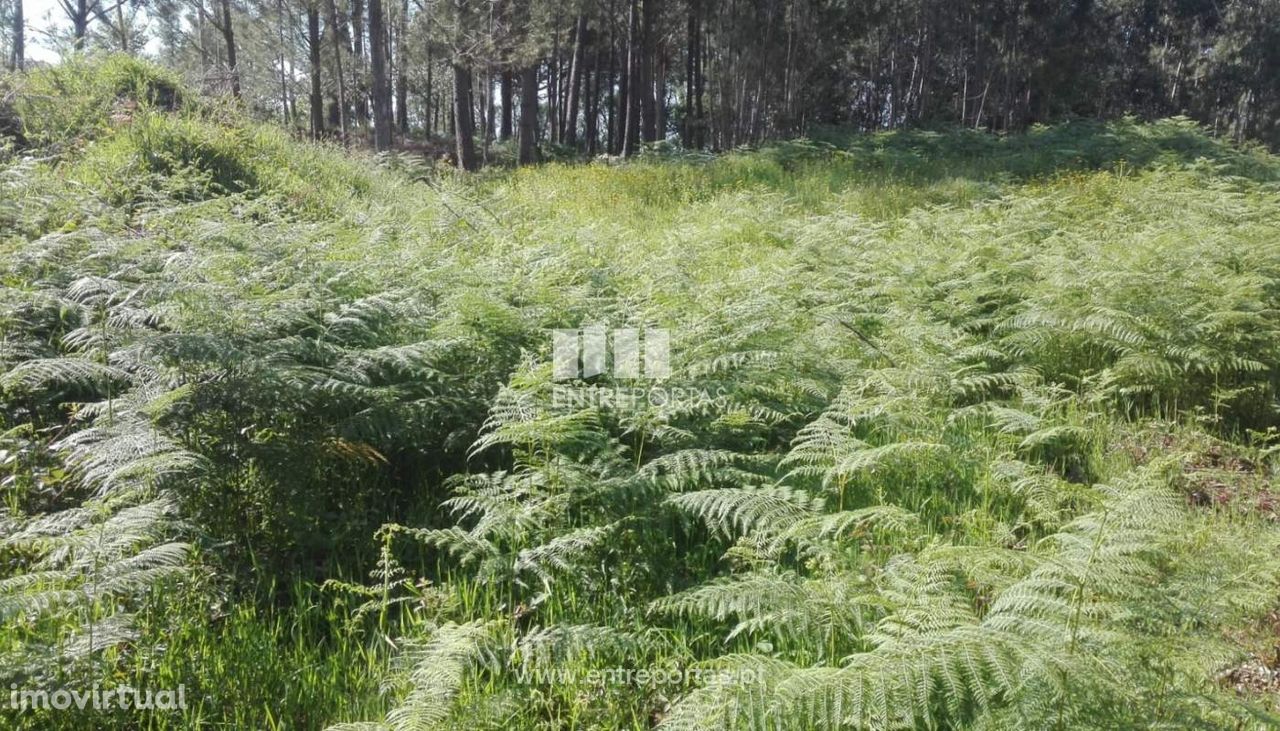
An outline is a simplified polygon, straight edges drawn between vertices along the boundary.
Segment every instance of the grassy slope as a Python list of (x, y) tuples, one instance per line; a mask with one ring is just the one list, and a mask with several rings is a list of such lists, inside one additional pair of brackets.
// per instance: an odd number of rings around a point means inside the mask
[[(574, 530), (637, 521), (582, 561), (584, 580), (561, 580), (523, 626), (505, 619), (538, 595), (538, 582), (410, 554), (443, 588), (390, 615), (413, 630), (498, 618), (495, 634), (508, 647), (532, 624), (600, 624), (670, 637), (593, 659), (573, 650), (560, 666), (681, 664), (736, 652), (797, 666), (772, 670), (769, 698), (744, 710), (819, 727), (824, 714), (796, 711), (828, 681), (796, 668), (837, 666), (884, 643), (885, 619), (911, 624), (912, 608), (964, 605), (957, 626), (981, 623), (989, 606), (1036, 566), (1065, 535), (1124, 495), (1184, 496), (1144, 530), (1143, 569), (1084, 578), (1070, 596), (1088, 612), (1099, 681), (1007, 688), (987, 704), (964, 681), (929, 712), (957, 723), (1131, 725), (1155, 718), (1179, 726), (1253, 719), (1211, 678), (1269, 646), (1253, 622), (1275, 605), (1278, 534), (1267, 481), (1276, 469), (1259, 434), (1275, 424), (1280, 302), (1280, 164), (1263, 152), (1229, 149), (1182, 123), (1068, 125), (1005, 139), (963, 132), (843, 138), (836, 132), (751, 153), (503, 171), (468, 181), (403, 160), (376, 161), (304, 144), (194, 101), (177, 114), (119, 103), (119, 93), (156, 97), (149, 73), (120, 61), (28, 78), (18, 110), (40, 155), (5, 161), (0, 212), (4, 320), (10, 327), (0, 367), (77, 351), (134, 369), (138, 357), (193, 387), (156, 423), (215, 466), (179, 487), (184, 509), (211, 546), (204, 559), (237, 576), (256, 561), (285, 576), (362, 575), (377, 545), (368, 536), (383, 519), (440, 526), (445, 475), (515, 465), (555, 486), (606, 484), (629, 465), (661, 464), (621, 479), (624, 492), (645, 483), (642, 505), (584, 502), (497, 542), (506, 557)], [(142, 644), (112, 656), (115, 672), (151, 685), (184, 681), (205, 701), (185, 719), (242, 728), (378, 718), (395, 701), (375, 691), (385, 653), (365, 645), (386, 624), (344, 629), (346, 604), (297, 580), (283, 609), (241, 603), (211, 622), (206, 596), (228, 588), (197, 586), (144, 612), (144, 637), (168, 637), (168, 653)], [(661, 326), (672, 331), (675, 385), (729, 390), (731, 402), (707, 413), (659, 411), (564, 420), (547, 409), (549, 328), (597, 323)], [(715, 697), (670, 708), (686, 688), (529, 688), (488, 670), (459, 679), (457, 725), (643, 727), (656, 718), (716, 713)], [(649, 602), (744, 567), (834, 590), (870, 580), (880, 599), (862, 618), (878, 632), (765, 607)], [(812, 538), (813, 557), (752, 555), (751, 543), (777, 534), (767, 515), (711, 505), (714, 490), (756, 484), (790, 490), (776, 499), (800, 516), (892, 504), (919, 521), (902, 536), (856, 532)], [(939, 562), (938, 546), (967, 546), (1000, 553), (951, 568), (966, 584), (927, 600), (904, 598), (889, 556)], [(103, 397), (92, 385), (8, 379), (4, 428), (57, 422), (58, 408), (25, 417), (15, 404)], [(11, 461), (11, 507), (34, 511), (53, 478)], [(523, 423), (499, 409), (499, 446), (466, 460), (491, 404), (533, 403)], [(1035, 646), (1067, 670), (1085, 633), (1075, 612), (1068, 646)], [(133, 298), (76, 299), (86, 276), (120, 284)], [(96, 309), (144, 308), (146, 321), (94, 317)], [(694, 448), (758, 456), (730, 466)], [(66, 337), (97, 322), (99, 341)], [(652, 460), (680, 453), (688, 470)], [(671, 493), (702, 496), (659, 509)], [(17, 630), (4, 636), (11, 648), (31, 639)], [(1116, 575), (1142, 590), (1107, 586)], [(726, 641), (735, 622), (759, 618)], [(799, 694), (797, 707), (767, 705)]]

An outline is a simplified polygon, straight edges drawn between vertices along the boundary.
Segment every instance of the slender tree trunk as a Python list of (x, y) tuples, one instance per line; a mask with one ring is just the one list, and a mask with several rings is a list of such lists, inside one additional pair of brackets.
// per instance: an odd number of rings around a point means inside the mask
[(694, 103), (695, 97), (695, 76), (697, 65), (697, 49), (699, 32), (697, 10), (697, 0), (690, 0), (688, 7), (686, 38), (684, 115), (682, 131), (682, 141), (685, 148), (696, 148), (696, 130), (697, 122)]
[[(616, 129), (617, 103), (618, 89), (621, 83), (618, 77), (616, 36), (613, 21), (610, 25), (609, 53), (608, 90), (606, 129), (606, 154), (616, 154)], [(614, 0), (610, 0), (609, 13), (610, 18), (616, 18)]]
[(786, 51), (783, 72), (782, 99), (782, 106), (784, 121), (789, 130), (794, 129), (794, 119), (792, 101), (792, 63), (794, 55), (794, 38), (795, 34), (794, 9), (789, 6), (786, 11), (785, 23), (786, 33)]
[(374, 146), (377, 151), (385, 151), (390, 149), (392, 116), (387, 63), (386, 25), (383, 10), (382, 0), (368, 0), (369, 20), (369, 40), (371, 60), (374, 131)]
[(581, 91), (582, 135), (580, 141), (580, 149), (587, 154), (592, 154), (593, 150), (592, 136), (594, 132), (593, 117), (594, 92), (593, 87), (596, 77), (593, 71), (592, 66), (594, 59), (585, 65), (583, 70)]
[(665, 140), (667, 132), (667, 120), (668, 116), (666, 75), (667, 71), (667, 60), (664, 49), (660, 49), (655, 64), (654, 87), (655, 109), (655, 140)]
[(694, 90), (695, 130), (694, 140), (696, 149), (705, 149), (707, 127), (704, 103), (705, 89), (705, 67), (706, 63), (705, 42), (706, 34), (703, 24), (701, 13), (701, 0), (694, 0), (697, 10), (696, 24), (697, 28), (697, 45), (695, 57), (695, 86)]
[(232, 94), (237, 98), (241, 95), (233, 21), (231, 4), (230, 0), (221, 0), (222, 19), (221, 28), (226, 46), (227, 60), (227, 65), (230, 76)]
[(458, 168), (472, 172), (477, 166), (474, 141), (473, 94), (473, 79), (471, 70), (457, 61), (453, 63), (454, 90), (453, 101), (456, 150)]
[(586, 38), (588, 31), (588, 20), (585, 14), (578, 15), (569, 85), (566, 122), (564, 140), (567, 145), (576, 146), (577, 140), (579, 109), (581, 105), (581, 91), (585, 57)]
[(511, 139), (513, 135), (513, 75), (511, 71), (505, 70), (501, 72), (500, 83), (500, 100), (501, 106), (500, 139), (504, 141)]
[(22, 71), (25, 67), (25, 28), (23, 8), (24, 0), (15, 0), (14, 5), (13, 28), (13, 52), (11, 70)]
[(355, 73), (357, 81), (357, 88), (353, 102), (356, 123), (361, 126), (367, 125), (369, 118), (369, 101), (363, 73), (367, 56), (365, 41), (365, 0), (351, 0), (351, 37), (350, 41)]
[(321, 48), (322, 38), (320, 26), (320, 11), (318, 5), (318, 0), (313, 0), (312, 4), (307, 7), (310, 72), (310, 114), (312, 139), (318, 139), (324, 134), (324, 125), (323, 102), (321, 80)]
[(340, 21), (337, 9), (336, 0), (329, 0), (330, 20), (329, 25), (333, 32), (333, 42), (337, 88), (337, 97), (335, 101), (336, 120), (341, 140), (344, 145), (348, 144), (348, 99), (345, 74), (343, 68), (343, 48), (346, 44), (343, 39), (343, 34), (340, 29)]
[(408, 75), (407, 71), (408, 63), (406, 48), (406, 36), (408, 24), (409, 0), (402, 0), (397, 26), (396, 41), (397, 74), (396, 95), (396, 102), (397, 124), (402, 135), (408, 135), (409, 131), (408, 100)]
[(350, 19), (352, 35), (351, 42), (353, 55), (359, 65), (366, 57), (364, 39), (365, 30), (364, 26), (365, 10), (364, 0), (351, 0), (351, 15)]
[(494, 80), (492, 67), (486, 69), (485, 78), (485, 89), (484, 100), (486, 108), (486, 144), (490, 141), (496, 138), (497, 126), (497, 103), (497, 99), (494, 93)]
[(601, 44), (596, 43), (596, 49), (593, 61), (587, 73), (586, 88), (586, 121), (585, 125), (586, 151), (588, 155), (595, 155), (598, 148), (599, 128), (600, 92), (600, 81), (602, 62), (602, 53)]
[(78, 51), (84, 50), (85, 40), (87, 33), (90, 11), (88, 0), (77, 0), (76, 11), (71, 18), (73, 29), (73, 48)]
[(123, 4), (117, 4), (115, 7), (116, 16), (115, 27), (119, 37), (121, 51), (127, 54), (130, 53), (130, 47), (128, 30), (124, 15)]
[(654, 142), (657, 138), (656, 126), (655, 69), (657, 31), (654, 27), (656, 22), (658, 0), (643, 0), (643, 8), (641, 30), (641, 52), (639, 60), (639, 82), (635, 87), (640, 93), (639, 99), (641, 108), (641, 138), (647, 142)]
[(200, 71), (206, 71), (209, 65), (209, 59), (207, 50), (203, 42), (205, 22), (205, 16), (203, 6), (199, 0), (196, 4), (198, 10), (193, 21), (193, 35), (196, 40), (195, 47), (200, 57)]
[(430, 47), (428, 45), (426, 59), (426, 101), (428, 108), (425, 113), (428, 137), (440, 128), (438, 122), (440, 105), (434, 92), (433, 55)]
[(520, 86), (521, 105), (519, 125), (519, 148), (518, 161), (520, 165), (527, 165), (536, 162), (537, 154), (538, 116), (538, 64), (534, 63), (523, 69), (521, 73)]
[(627, 46), (627, 58), (626, 62), (628, 79), (624, 102), (625, 109), (622, 142), (622, 155), (628, 157), (634, 154), (639, 147), (640, 131), (640, 91), (642, 87), (642, 76), (640, 72), (640, 37), (638, 0), (630, 0)]
[(560, 32), (558, 16), (553, 25), (553, 47), (551, 56), (547, 64), (547, 113), (548, 135), (550, 142), (554, 144), (560, 141), (559, 132), (561, 128), (559, 110), (559, 84)]
[(483, 92), (477, 102), (482, 119), (481, 156), (483, 164), (487, 165), (489, 161), (490, 144), (494, 137), (495, 127), (495, 116), (496, 108), (493, 90), (493, 77), (491, 68), (486, 68), (482, 76), (483, 86)]
[(286, 67), (285, 46), (285, 19), (284, 0), (277, 0), (276, 6), (277, 12), (277, 59), (279, 66), (279, 76), (281, 93), (282, 113), (283, 122), (287, 127), (292, 123), (289, 101), (289, 87)]

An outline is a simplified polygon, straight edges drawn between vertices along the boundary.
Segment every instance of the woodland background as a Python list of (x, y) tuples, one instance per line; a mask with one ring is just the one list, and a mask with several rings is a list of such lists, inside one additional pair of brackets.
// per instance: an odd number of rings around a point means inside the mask
[[(181, 0), (57, 0), (62, 29), (48, 40), (59, 49), (104, 49), (149, 55), (207, 91), (235, 94), (258, 113), (311, 135), (373, 145), (378, 149), (425, 144), (469, 169), (504, 156), (492, 143), (516, 139), (508, 156), (530, 163), (542, 155), (631, 155), (643, 144), (671, 139), (691, 148), (722, 149), (803, 133), (811, 125), (850, 125), (868, 131), (926, 124), (1013, 131), (1068, 117), (1113, 118), (1127, 113), (1151, 119), (1183, 114), (1235, 139), (1280, 141), (1280, 3), (1275, 0), (735, 0)], [(22, 3), (4, 0), (0, 12), (7, 29), (3, 52), (12, 67), (20, 66), (24, 44)]]

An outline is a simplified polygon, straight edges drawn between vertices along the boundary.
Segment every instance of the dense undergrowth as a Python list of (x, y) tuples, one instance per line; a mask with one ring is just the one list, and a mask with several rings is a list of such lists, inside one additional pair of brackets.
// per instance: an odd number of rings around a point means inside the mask
[[(19, 128), (0, 153), (0, 610), (0, 679), (16, 688), (186, 687), (186, 711), (2, 711), (14, 728), (437, 728), (1252, 728), (1275, 722), (1280, 580), (1276, 429), (1280, 422), (1280, 162), (1266, 152), (1222, 145), (1184, 121), (1073, 123), (1005, 138), (963, 131), (852, 136), (830, 129), (805, 140), (711, 157), (655, 148), (637, 162), (547, 166), (461, 178), (406, 157), (372, 158), (288, 140), (130, 60), (114, 59), (44, 70), (5, 82)], [(667, 329), (672, 341), (668, 401), (565, 407), (564, 389), (631, 387), (629, 380), (554, 381), (551, 330), (594, 326)]]

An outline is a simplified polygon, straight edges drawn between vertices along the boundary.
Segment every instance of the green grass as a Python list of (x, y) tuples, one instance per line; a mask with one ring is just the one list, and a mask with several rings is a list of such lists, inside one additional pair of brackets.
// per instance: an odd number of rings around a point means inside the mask
[[(5, 714), (18, 728), (309, 729), (358, 720), (459, 729), (648, 728), (1253, 728), (1275, 720), (1277, 690), (1238, 680), (1248, 663), (1274, 663), (1280, 578), (1276, 445), (1280, 414), (1280, 162), (1263, 150), (1222, 144), (1183, 120), (1067, 124), (1002, 138), (964, 130), (863, 135), (816, 129), (810, 138), (711, 157), (656, 149), (629, 163), (555, 164), (465, 177), (407, 157), (373, 157), (300, 142), (184, 92), (148, 65), (112, 59), (35, 72), (12, 82), (27, 135), (0, 157), (0, 582), (0, 666), (18, 687), (184, 686), (193, 701), (183, 713)], [(554, 405), (550, 329), (587, 326), (667, 328), (672, 340), (670, 389), (717, 396), (710, 402), (567, 410)], [(759, 683), (592, 681), (589, 673), (616, 669), (748, 669)], [(110, 647), (81, 652), (89, 631)]]

